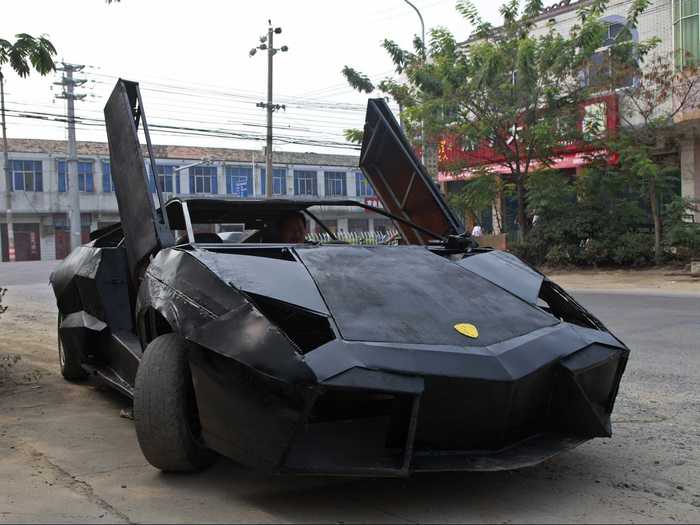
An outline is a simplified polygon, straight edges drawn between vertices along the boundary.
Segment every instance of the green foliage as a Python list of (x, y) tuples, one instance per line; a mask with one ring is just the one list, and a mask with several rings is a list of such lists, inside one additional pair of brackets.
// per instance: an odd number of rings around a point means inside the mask
[(28, 76), (33, 68), (37, 73), (43, 76), (55, 70), (54, 62), (52, 57), (56, 54), (55, 48), (45, 35), (38, 37), (34, 37), (25, 33), (16, 34), (16, 41), (13, 43), (4, 39), (0, 39), (0, 67), (9, 62), (10, 66), (20, 77), (24, 77)]
[(528, 206), (534, 214), (545, 213), (549, 215), (556, 215), (563, 212), (568, 207), (575, 202), (576, 190), (571, 181), (562, 176), (558, 171), (546, 170), (533, 173), (530, 177), (528, 183)]
[(496, 196), (498, 183), (495, 177), (487, 174), (484, 174), (466, 182), (460, 191), (450, 193), (448, 196), (448, 204), (462, 215), (466, 214), (471, 216), (473, 220), (481, 211), (491, 208)]
[(647, 264), (652, 260), (654, 253), (653, 235), (648, 232), (648, 217), (639, 200), (629, 193), (629, 181), (624, 173), (604, 166), (589, 168), (575, 180), (555, 171), (546, 171), (533, 174), (528, 181), (528, 203), (538, 218), (523, 243), (515, 247), (515, 251), (533, 264), (566, 265), (638, 265)]
[(686, 260), (695, 257), (700, 257), (700, 224), (686, 221), (689, 214), (697, 208), (687, 199), (680, 197), (675, 197), (666, 207), (664, 211), (664, 224), (666, 225), (664, 243), (667, 249), (675, 251), (677, 257), (682, 260)]
[[(482, 18), (474, 0), (458, 0), (456, 9), (474, 29), (467, 41), (461, 44), (446, 28), (431, 29), (428, 47), (424, 50), (420, 41), (414, 42), (413, 50), (402, 49), (387, 38), (383, 43), (397, 70), (408, 82), (398, 82), (388, 79), (379, 84), (379, 90), (391, 96), (400, 104), (403, 123), (410, 136), (418, 137), (421, 129), (428, 142), (437, 142), (446, 135), (463, 137), (463, 142), (479, 146), (487, 143), (503, 159), (502, 164), (509, 172), (495, 175), (505, 183), (514, 183), (518, 199), (518, 220), (523, 234), (529, 229), (526, 193), (527, 180), (534, 167), (551, 166), (560, 144), (583, 138), (575, 125), (564, 124), (577, 118), (580, 102), (591, 95), (591, 87), (581, 82), (596, 51), (603, 47), (607, 34), (607, 25), (601, 18), (607, 6), (606, 0), (594, 0), (578, 8), (575, 21), (568, 35), (563, 35), (550, 26), (536, 35), (531, 32), (535, 19), (542, 11), (543, 0), (506, 0), (500, 8), (502, 24), (496, 29)], [(641, 44), (634, 49), (630, 46), (617, 48), (616, 53), (629, 64), (635, 64), (645, 46)], [(628, 14), (635, 21), (650, 0), (635, 0)], [(350, 84), (357, 88), (358, 82), (349, 77)], [(458, 166), (441, 166), (444, 171)]]
[(361, 144), (363, 139), (364, 134), (363, 130), (357, 129), (345, 129), (344, 132), (344, 136), (347, 141), (352, 143)]
[(346, 65), (342, 70), (343, 75), (351, 86), (358, 91), (367, 93), (371, 93), (374, 91), (375, 87), (367, 75), (365, 75)]
[[(656, 263), (661, 263), (664, 257), (667, 221), (662, 206), (677, 184), (679, 173), (677, 162), (659, 155), (660, 146), (665, 142), (666, 147), (678, 146), (678, 134), (672, 131), (675, 125), (674, 118), (681, 112), (694, 112), (700, 109), (700, 85), (697, 68), (691, 66), (681, 75), (675, 74), (673, 57), (658, 55), (648, 62), (632, 84), (619, 92), (622, 126), (617, 135), (607, 142), (607, 147), (619, 153), (621, 169), (628, 174), (631, 190), (646, 201), (654, 228), (654, 251)], [(638, 4), (632, 3), (630, 16), (637, 16), (632, 12), (645, 6), (644, 0), (638, 0)], [(678, 227), (673, 230), (677, 233), (685, 230)]]

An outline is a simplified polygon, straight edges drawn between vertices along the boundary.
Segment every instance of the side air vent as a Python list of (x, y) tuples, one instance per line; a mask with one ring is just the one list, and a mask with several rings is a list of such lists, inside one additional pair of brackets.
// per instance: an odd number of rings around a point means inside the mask
[(584, 327), (607, 331), (606, 326), (584, 308), (560, 287), (551, 281), (545, 279), (540, 290), (537, 305), (561, 320)]
[(254, 294), (248, 294), (255, 304), (267, 318), (283, 331), (298, 348), (301, 353), (305, 354), (334, 339), (335, 335), (327, 317), (290, 304), (285, 302)]

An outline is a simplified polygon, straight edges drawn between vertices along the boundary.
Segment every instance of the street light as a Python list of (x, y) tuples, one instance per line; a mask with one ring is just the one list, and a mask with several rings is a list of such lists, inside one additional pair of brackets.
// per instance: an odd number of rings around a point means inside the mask
[(205, 157), (199, 161), (189, 164), (183, 166), (175, 167), (173, 170), (173, 174), (176, 174), (184, 170), (202, 165), (210, 165), (214, 162), (210, 159)]
[(260, 44), (249, 51), (249, 57), (254, 56), (258, 50), (267, 51), (268, 65), (268, 79), (267, 102), (260, 102), (255, 105), (258, 107), (265, 108), (267, 112), (267, 128), (266, 151), (266, 197), (272, 197), (273, 182), (272, 153), (272, 118), (273, 112), (281, 109), (285, 109), (285, 105), (273, 104), (272, 100), (273, 78), (273, 57), (278, 51), (287, 52), (289, 48), (285, 44), (279, 48), (275, 48), (273, 42), (273, 38), (275, 34), (281, 34), (282, 30), (280, 27), (273, 27), (270, 20), (268, 20), (268, 34), (260, 37)]
[(418, 16), (420, 20), (421, 25), (423, 50), (423, 56), (425, 59), (425, 51), (426, 47), (425, 38), (425, 27), (423, 18), (419, 10), (412, 2), (408, 0), (404, 0), (404, 2), (414, 9)]
[[(177, 176), (180, 172), (186, 170), (190, 168), (195, 167), (202, 165), (210, 165), (214, 162), (210, 158), (204, 157), (199, 161), (181, 166), (173, 168), (173, 176)], [(194, 193), (194, 188), (190, 188), (190, 193)], [(158, 182), (156, 174), (156, 185)]]
[[(413, 8), (418, 15), (421, 25), (422, 56), (423, 62), (425, 62), (426, 56), (425, 29), (424, 21), (422, 16), (420, 12), (416, 6), (412, 2), (408, 0), (403, 1)], [(422, 123), (421, 128), (421, 145), (422, 149), (421, 156), (421, 160), (425, 166), (426, 152), (426, 145), (425, 136), (424, 123)]]

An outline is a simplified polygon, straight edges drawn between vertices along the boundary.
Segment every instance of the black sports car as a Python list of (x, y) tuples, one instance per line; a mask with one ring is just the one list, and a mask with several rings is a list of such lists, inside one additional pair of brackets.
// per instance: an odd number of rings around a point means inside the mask
[[(119, 80), (105, 108), (112, 171), (122, 223), (91, 233), (91, 242), (74, 250), (50, 277), (58, 304), (59, 354), (63, 376), (72, 381), (94, 374), (133, 399), (135, 424), (141, 449), (151, 465), (166, 471), (189, 471), (207, 466), (218, 453), (258, 470), (333, 474), (405, 476), (414, 471), (511, 469), (535, 464), (591, 438), (611, 435), (610, 415), (629, 352), (625, 345), (556, 284), (508, 253), (478, 248), (446, 205), (382, 100), (369, 101), (360, 165), (384, 205), (378, 209), (352, 201), (333, 204), (367, 207), (392, 219), (401, 237), (397, 245), (360, 246), (341, 243), (280, 242), (274, 227), (280, 217), (295, 213), (317, 221), (312, 209), (329, 201), (176, 198), (156, 206), (150, 192), (137, 129), (143, 127), (150, 160), (154, 162), (138, 84)], [(212, 225), (242, 224), (245, 232), (234, 235), (217, 234)]]

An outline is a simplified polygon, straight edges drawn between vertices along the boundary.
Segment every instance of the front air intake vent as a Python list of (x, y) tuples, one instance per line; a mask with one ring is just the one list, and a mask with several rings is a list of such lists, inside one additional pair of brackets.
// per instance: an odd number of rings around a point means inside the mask
[(336, 338), (327, 317), (285, 302), (254, 294), (248, 294), (258, 309), (273, 323), (282, 330), (297, 347), (301, 354), (305, 354)]

